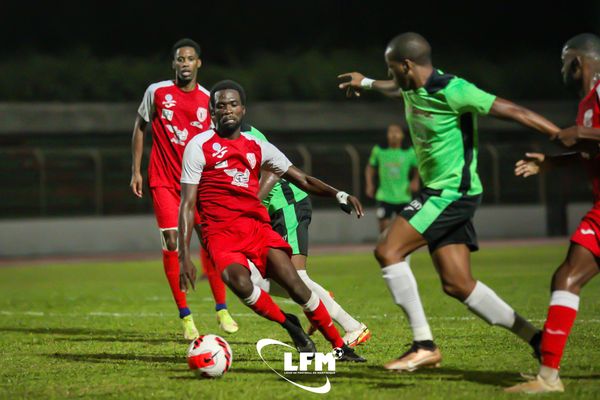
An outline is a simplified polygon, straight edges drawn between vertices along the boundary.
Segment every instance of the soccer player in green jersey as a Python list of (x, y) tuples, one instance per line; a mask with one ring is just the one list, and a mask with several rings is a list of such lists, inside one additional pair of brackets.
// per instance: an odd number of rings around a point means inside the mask
[[(419, 187), (419, 178), (416, 170), (417, 164), (415, 155), (412, 148), (405, 149), (401, 148), (404, 137), (404, 133), (398, 124), (390, 124), (387, 130), (387, 145), (382, 146), (378, 145), (374, 146), (365, 170), (366, 188), (366, 195), (371, 198), (375, 198), (377, 202), (377, 214), (380, 232), (384, 231), (389, 225), (394, 215), (398, 215), (412, 199), (412, 193), (417, 192)], [(379, 185), (375, 190), (375, 179), (377, 175)]]
[[(260, 186), (258, 196), (263, 202), (268, 211), (273, 229), (283, 237), (292, 248), (292, 255), (291, 260), (299, 276), (304, 282), (321, 300), (334, 321), (338, 323), (345, 331), (343, 339), (348, 346), (354, 347), (367, 341), (372, 336), (366, 325), (356, 320), (339, 305), (328, 291), (309, 277), (306, 268), (308, 252), (308, 229), (312, 216), (312, 207), (308, 194), (289, 182), (264, 169), (261, 173)], [(278, 296), (289, 297), (287, 293), (275, 283), (263, 279), (258, 272), (253, 270), (252, 279), (264, 290)], [(241, 130), (265, 141), (269, 140), (256, 128), (248, 125), (243, 125)], [(311, 325), (309, 335), (316, 330)]]
[(540, 332), (518, 314), (489, 287), (472, 277), (470, 265), (470, 252), (479, 249), (471, 218), (481, 201), (482, 187), (477, 171), (478, 136), (477, 115), (488, 115), (514, 121), (553, 138), (561, 130), (540, 115), (506, 100), (487, 93), (464, 79), (445, 73), (433, 67), (430, 44), (418, 33), (404, 33), (393, 38), (386, 48), (385, 57), (391, 80), (372, 80), (356, 72), (339, 75), (346, 80), (338, 86), (350, 96), (359, 96), (362, 90), (376, 90), (386, 95), (403, 99), (406, 117), (417, 158), (419, 174), (424, 186), (419, 194), (392, 224), (376, 245), (375, 255), (382, 269), (383, 276), (395, 302), (406, 312), (414, 335), (413, 344), (407, 352), (385, 365), (386, 369), (411, 371), (421, 367), (439, 365), (442, 356), (434, 341), (419, 296), (415, 279), (405, 259), (410, 253), (423, 246), (428, 246), (433, 262), (439, 274), (444, 292), (462, 302), (475, 314), (490, 324), (501, 326), (511, 331), (530, 344), (539, 356)]

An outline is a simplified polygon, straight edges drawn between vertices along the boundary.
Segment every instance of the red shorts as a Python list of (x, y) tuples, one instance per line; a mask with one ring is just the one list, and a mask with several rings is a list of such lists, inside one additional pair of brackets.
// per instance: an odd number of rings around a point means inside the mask
[[(151, 187), (150, 191), (153, 202), (154, 210), (158, 225), (161, 230), (177, 229), (178, 225), (178, 217), (180, 202), (180, 192), (174, 188), (170, 187)], [(195, 223), (196, 225), (200, 223), (200, 218), (196, 209), (195, 211)]]
[(292, 251), (288, 243), (277, 233), (272, 228), (268, 223), (262, 222), (252, 218), (240, 217), (233, 223), (224, 228), (206, 236), (205, 241), (210, 255), (218, 271), (222, 271), (231, 264), (235, 263), (243, 265), (249, 268), (248, 259), (254, 263), (256, 267), (263, 277), (266, 277), (267, 259), (267, 255), (270, 248), (275, 248), (283, 250), (291, 257)]
[(578, 244), (587, 249), (596, 257), (600, 259), (600, 208), (595, 207), (590, 210), (582, 219), (578, 227), (571, 237), (571, 242)]

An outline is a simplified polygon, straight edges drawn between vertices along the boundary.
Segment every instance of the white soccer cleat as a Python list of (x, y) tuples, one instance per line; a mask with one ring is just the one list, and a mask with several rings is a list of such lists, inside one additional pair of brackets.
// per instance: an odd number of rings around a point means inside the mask
[(358, 330), (346, 332), (343, 338), (344, 343), (350, 347), (355, 347), (365, 342), (371, 338), (371, 332), (365, 324), (361, 323), (361, 325)]
[(559, 378), (552, 382), (544, 379), (538, 375), (533, 379), (524, 383), (518, 384), (514, 386), (503, 389), (506, 393), (516, 393), (537, 394), (553, 392), (564, 392), (564, 386)]

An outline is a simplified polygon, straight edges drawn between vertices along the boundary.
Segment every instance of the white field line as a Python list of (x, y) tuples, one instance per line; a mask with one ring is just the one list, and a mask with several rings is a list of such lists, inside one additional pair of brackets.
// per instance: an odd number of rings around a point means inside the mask
[[(175, 313), (152, 313), (147, 312), (133, 313), (93, 311), (86, 313), (66, 313), (54, 312), (32, 311), (16, 311), (0, 310), (0, 316), (14, 316), (43, 317), (98, 317), (121, 318), (172, 318)], [(428, 320), (435, 321), (464, 321), (479, 320), (479, 318), (470, 316), (460, 317), (429, 317)], [(354, 315), (358, 319), (372, 319), (377, 320), (395, 318), (395, 315), (381, 314), (383, 315)], [(589, 323), (591, 324), (600, 323), (600, 319), (593, 318), (591, 319), (577, 319), (575, 323)], [(236, 313), (232, 315), (237, 318), (242, 318), (257, 317), (256, 313)], [(214, 313), (195, 313), (192, 315), (200, 317), (213, 317)], [(544, 322), (544, 319), (539, 318), (529, 320), (532, 322)]]

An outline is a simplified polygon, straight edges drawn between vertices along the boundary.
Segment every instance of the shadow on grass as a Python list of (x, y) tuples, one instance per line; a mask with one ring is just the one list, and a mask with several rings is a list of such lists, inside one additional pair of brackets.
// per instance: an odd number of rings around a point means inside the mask
[(185, 362), (185, 357), (181, 356), (174, 356), (143, 355), (137, 354), (113, 353), (101, 353), (81, 354), (59, 353), (52, 354), (48, 354), (48, 357), (69, 361), (92, 363), (103, 363), (115, 361), (127, 361), (157, 363), (180, 363)]

